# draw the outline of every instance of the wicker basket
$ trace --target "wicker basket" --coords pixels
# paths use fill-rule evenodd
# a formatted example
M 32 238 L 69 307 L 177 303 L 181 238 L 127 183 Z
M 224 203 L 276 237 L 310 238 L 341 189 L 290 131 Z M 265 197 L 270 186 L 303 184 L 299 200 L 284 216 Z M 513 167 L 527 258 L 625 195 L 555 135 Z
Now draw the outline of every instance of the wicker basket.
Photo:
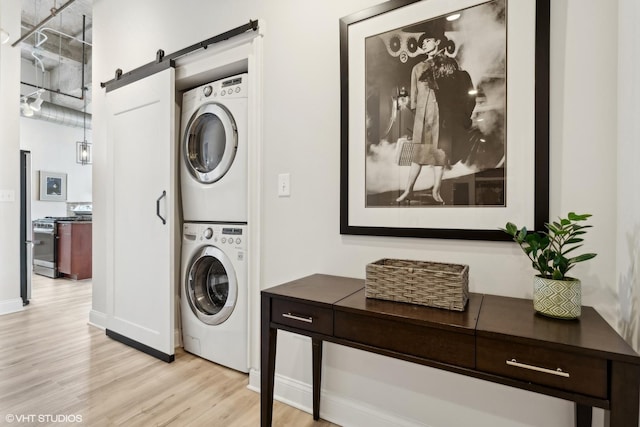
M 371 298 L 411 303 L 440 308 L 459 311 L 464 311 L 468 298 L 468 275 L 469 267 L 465 265 L 420 261 L 389 259 L 382 259 L 367 265 L 366 269 L 365 292 L 366 297 Z

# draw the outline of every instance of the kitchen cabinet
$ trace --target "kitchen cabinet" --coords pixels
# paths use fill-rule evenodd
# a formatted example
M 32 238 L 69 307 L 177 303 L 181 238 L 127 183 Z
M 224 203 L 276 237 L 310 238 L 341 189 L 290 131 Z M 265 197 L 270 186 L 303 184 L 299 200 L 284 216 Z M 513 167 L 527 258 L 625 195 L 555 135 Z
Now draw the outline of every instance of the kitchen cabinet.
M 57 243 L 58 257 L 58 271 L 61 276 L 77 280 L 92 278 L 92 222 L 58 222 L 57 227 L 58 239 Z

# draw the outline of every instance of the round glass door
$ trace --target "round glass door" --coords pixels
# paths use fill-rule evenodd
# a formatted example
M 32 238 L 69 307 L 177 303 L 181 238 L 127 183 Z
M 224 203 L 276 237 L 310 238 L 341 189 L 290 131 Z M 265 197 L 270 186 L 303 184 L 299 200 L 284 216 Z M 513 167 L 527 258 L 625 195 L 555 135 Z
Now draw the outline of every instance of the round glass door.
M 237 281 L 235 272 L 229 258 L 220 249 L 213 247 L 205 247 L 192 259 L 191 266 L 188 272 L 186 283 L 186 295 L 190 306 L 194 314 L 203 322 L 210 325 L 216 325 L 225 321 L 231 314 L 235 307 L 237 296 Z
M 225 175 L 231 166 L 236 155 L 238 139 L 237 128 L 231 113 L 223 106 L 215 103 L 202 105 L 191 118 L 184 135 L 184 159 L 192 176 L 200 182 L 208 184 L 216 182 Z

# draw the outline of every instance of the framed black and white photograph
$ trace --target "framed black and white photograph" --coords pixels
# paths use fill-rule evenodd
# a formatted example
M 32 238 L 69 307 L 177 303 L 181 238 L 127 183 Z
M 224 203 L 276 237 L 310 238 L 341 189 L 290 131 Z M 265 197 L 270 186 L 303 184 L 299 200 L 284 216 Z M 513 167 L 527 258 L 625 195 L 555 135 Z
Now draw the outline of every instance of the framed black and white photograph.
M 59 173 L 40 171 L 40 201 L 67 201 L 67 174 L 63 173 Z
M 523 224 L 530 230 L 542 230 L 548 214 L 549 0 L 519 0 L 511 7 L 513 0 L 393 0 L 340 19 L 341 72 L 341 234 L 352 234 L 495 240 L 508 240 L 509 236 L 499 230 L 508 221 Z

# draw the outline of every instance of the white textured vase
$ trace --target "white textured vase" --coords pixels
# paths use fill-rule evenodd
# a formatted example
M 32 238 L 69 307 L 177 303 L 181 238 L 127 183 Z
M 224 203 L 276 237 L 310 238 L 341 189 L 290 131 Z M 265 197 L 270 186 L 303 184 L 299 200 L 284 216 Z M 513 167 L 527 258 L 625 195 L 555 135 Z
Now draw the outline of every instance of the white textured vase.
M 557 280 L 544 278 L 539 276 L 534 276 L 534 282 L 533 301 L 535 310 L 544 315 L 556 318 L 565 319 L 573 319 L 578 318 L 581 314 L 581 284 L 580 280 L 571 278 L 565 278 L 565 280 Z

